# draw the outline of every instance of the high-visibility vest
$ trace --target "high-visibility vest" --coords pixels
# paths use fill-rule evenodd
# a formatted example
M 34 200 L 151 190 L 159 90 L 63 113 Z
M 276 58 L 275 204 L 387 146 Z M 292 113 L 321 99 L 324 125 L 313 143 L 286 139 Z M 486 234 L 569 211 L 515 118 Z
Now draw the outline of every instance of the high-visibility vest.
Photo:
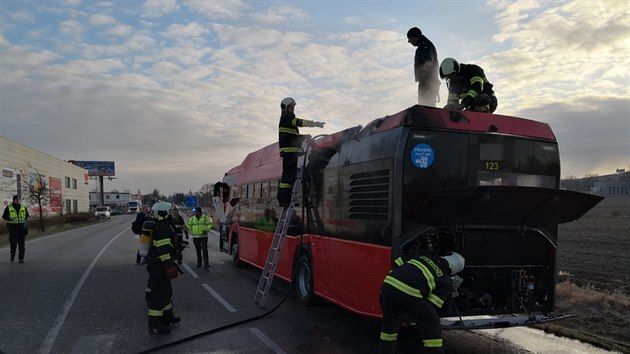
M 191 232 L 193 234 L 193 238 L 207 237 L 207 233 L 212 227 L 212 220 L 206 214 L 202 214 L 198 219 L 196 215 L 189 218 L 188 223 L 188 228 Z
M 14 207 L 13 204 L 9 204 L 8 209 L 9 207 L 9 215 L 10 221 L 7 222 L 10 224 L 15 224 L 24 223 L 26 218 L 26 209 L 24 205 L 20 205 L 20 207 L 19 214 Z

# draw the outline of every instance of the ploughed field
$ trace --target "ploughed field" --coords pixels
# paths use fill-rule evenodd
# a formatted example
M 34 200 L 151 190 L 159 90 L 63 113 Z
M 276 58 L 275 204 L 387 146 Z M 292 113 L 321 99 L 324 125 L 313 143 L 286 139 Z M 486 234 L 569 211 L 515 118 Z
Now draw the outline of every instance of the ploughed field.
M 579 220 L 559 226 L 558 259 L 559 282 L 568 280 L 582 287 L 590 288 L 618 294 L 630 295 L 630 198 L 605 198 Z
M 630 276 L 630 198 L 620 199 L 606 198 L 579 220 L 571 223 L 560 225 L 559 232 L 558 259 L 559 283 L 556 289 L 556 313 L 578 315 L 576 317 L 540 326 L 544 329 L 559 334 L 577 338 L 615 352 L 630 353 Z

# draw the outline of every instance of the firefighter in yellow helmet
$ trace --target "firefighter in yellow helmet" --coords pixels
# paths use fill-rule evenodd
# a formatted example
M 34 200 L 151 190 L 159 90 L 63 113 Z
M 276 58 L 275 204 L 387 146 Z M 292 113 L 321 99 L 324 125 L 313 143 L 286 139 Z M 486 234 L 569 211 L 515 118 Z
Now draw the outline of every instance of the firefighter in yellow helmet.
M 174 260 L 176 235 L 171 223 L 169 213 L 173 206 L 172 202 L 158 202 L 152 206 L 153 217 L 143 223 L 140 241 L 141 245 L 139 251 L 141 256 L 145 257 L 149 277 L 145 295 L 148 305 L 148 329 L 150 334 L 170 334 L 169 324 L 178 324 L 182 319 L 174 316 L 172 302 L 172 293 L 171 280 L 177 278 L 179 270 Z
M 318 127 L 323 128 L 326 123 L 297 118 L 294 112 L 296 101 L 290 97 L 286 97 L 281 102 L 281 115 L 279 123 L 279 148 L 283 163 L 282 175 L 278 187 L 278 193 L 277 197 L 281 206 L 286 207 L 290 202 L 293 184 L 297 177 L 298 161 L 298 157 L 304 154 L 302 147 L 303 136 L 299 134 L 299 127 Z
M 381 307 L 383 314 L 380 337 L 379 354 L 393 354 L 396 350 L 397 339 L 400 317 L 402 312 L 408 313 L 419 329 L 422 342 L 423 353 L 443 353 L 442 343 L 441 324 L 437 313 L 449 296 L 452 290 L 451 277 L 463 270 L 465 263 L 464 259 L 459 253 L 452 252 L 437 257 L 428 253 L 413 257 L 406 261 L 401 258 L 395 260 L 393 268 L 385 278 L 381 290 Z

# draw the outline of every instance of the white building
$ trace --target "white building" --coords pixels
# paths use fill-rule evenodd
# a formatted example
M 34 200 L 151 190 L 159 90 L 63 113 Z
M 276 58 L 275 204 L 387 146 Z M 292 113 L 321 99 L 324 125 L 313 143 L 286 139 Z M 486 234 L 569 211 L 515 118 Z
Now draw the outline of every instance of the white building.
M 113 209 L 118 208 L 126 209 L 130 200 L 131 194 L 128 191 L 124 192 L 103 192 L 104 200 L 103 205 L 109 206 Z M 89 203 L 90 207 L 95 207 L 101 205 L 100 201 L 101 193 L 99 192 L 89 192 Z
M 44 188 L 41 200 L 47 202 L 42 207 L 42 212 L 46 215 L 54 215 L 59 213 L 63 210 L 65 214 L 89 211 L 89 198 L 88 171 L 73 164 L 0 136 L 0 168 L 3 174 L 0 178 L 0 199 L 2 203 L 2 209 L 12 202 L 12 196 L 17 194 L 21 196 L 23 204 L 27 206 L 31 216 L 35 217 L 40 214 L 38 206 L 31 196 L 30 188 L 40 192 Z

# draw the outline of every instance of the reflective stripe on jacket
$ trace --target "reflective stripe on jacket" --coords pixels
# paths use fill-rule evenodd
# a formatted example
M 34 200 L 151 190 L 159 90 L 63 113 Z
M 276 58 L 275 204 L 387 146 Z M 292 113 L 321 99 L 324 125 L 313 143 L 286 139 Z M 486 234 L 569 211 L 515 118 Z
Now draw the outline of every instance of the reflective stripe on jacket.
M 384 284 L 387 284 L 408 295 L 418 298 L 424 298 L 430 302 L 438 309 L 442 307 L 450 292 L 452 287 L 451 280 L 449 276 L 438 261 L 427 256 L 420 256 L 404 262 L 401 257 L 394 262 L 397 267 L 391 270 L 384 280 Z
M 212 227 L 212 220 L 207 215 L 203 214 L 199 218 L 195 215 L 189 218 L 187 226 L 190 231 L 193 235 L 193 238 L 207 237 L 207 233 Z

